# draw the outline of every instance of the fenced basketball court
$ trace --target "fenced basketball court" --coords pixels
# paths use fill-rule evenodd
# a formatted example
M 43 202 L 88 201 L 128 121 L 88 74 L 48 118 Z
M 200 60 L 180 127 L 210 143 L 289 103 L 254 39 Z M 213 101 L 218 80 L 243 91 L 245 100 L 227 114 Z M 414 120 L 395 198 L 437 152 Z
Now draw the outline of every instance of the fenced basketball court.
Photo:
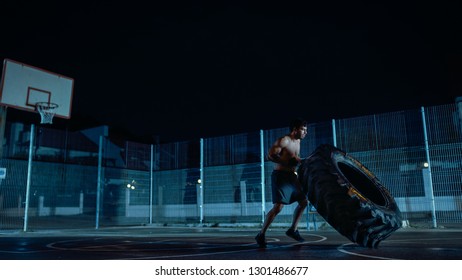
M 96 127 L 78 131 L 61 131 L 53 128 L 52 117 L 71 118 L 73 80 L 38 68 L 7 60 L 4 65 L 0 102 L 3 106 L 2 131 L 4 142 L 1 150 L 0 169 L 0 232 L 11 238 L 11 234 L 72 231 L 95 236 L 108 231 L 115 236 L 122 234 L 129 227 L 146 227 L 138 240 L 98 239 L 104 251 L 125 242 L 144 245 L 156 242 L 168 248 L 180 243 L 179 250 L 185 250 L 186 243 L 174 238 L 166 240 L 164 234 L 177 235 L 189 240 L 187 235 L 195 237 L 190 248 L 196 253 L 184 253 L 174 258 L 245 258 L 247 251 L 259 253 L 253 246 L 255 229 L 259 227 L 271 205 L 270 175 L 274 165 L 266 159 L 266 152 L 275 140 L 289 131 L 287 127 L 183 142 L 143 144 L 113 138 L 106 127 Z M 453 104 L 308 124 L 308 136 L 302 142 L 302 156 L 308 156 L 318 145 L 326 143 L 334 145 L 346 151 L 370 169 L 390 191 L 396 200 L 403 216 L 404 226 L 410 229 L 428 229 L 433 240 L 444 229 L 457 231 L 462 220 L 462 172 L 461 103 Z M 363 253 L 348 254 L 349 245 L 337 235 L 311 207 L 305 214 L 300 226 L 310 238 L 309 245 L 292 244 L 277 231 L 290 223 L 295 205 L 286 206 L 273 225 L 274 245 L 260 258 L 294 258 L 294 249 L 300 250 L 299 259 L 311 257 L 319 259 L 331 249 L 330 258 L 355 258 Z M 60 241 L 47 243 L 37 251 L 56 256 L 56 250 L 69 253 L 74 247 L 90 247 L 95 245 L 80 244 L 73 238 L 65 238 Z M 12 123 L 5 120 L 6 107 L 40 114 L 41 124 Z M 321 248 L 316 246 L 320 235 L 335 241 Z M 401 237 L 397 231 L 385 244 L 398 244 Z M 450 259 L 460 259 L 460 249 L 457 245 Z M 222 247 L 226 248 L 224 255 L 209 253 Z M 401 258 L 393 253 L 380 258 Z M 37 256 L 31 246 L 29 257 Z M 137 258 L 133 255 L 124 255 L 119 258 Z M 14 253 L 8 253 L 6 258 L 13 258 Z M 138 258 L 154 258 L 146 254 Z M 156 235 L 161 239 L 151 241 Z M 247 258 L 256 258 L 252 253 Z

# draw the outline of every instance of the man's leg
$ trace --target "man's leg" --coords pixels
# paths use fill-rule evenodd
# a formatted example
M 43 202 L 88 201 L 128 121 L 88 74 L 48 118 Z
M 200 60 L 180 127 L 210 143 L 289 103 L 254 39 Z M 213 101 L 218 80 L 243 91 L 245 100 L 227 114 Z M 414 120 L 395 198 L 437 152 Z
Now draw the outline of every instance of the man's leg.
M 286 233 L 288 236 L 298 241 L 303 242 L 304 240 L 300 235 L 297 228 L 298 228 L 298 224 L 302 216 L 304 211 L 306 208 L 308 203 L 306 199 L 305 199 L 301 201 L 300 200 L 294 211 L 292 224 L 288 231 Z
M 274 220 L 276 216 L 280 213 L 284 206 L 283 204 L 279 203 L 275 203 L 270 211 L 268 212 L 261 230 L 260 233 L 265 234 L 267 230 L 271 224 Z
M 276 217 L 281 211 L 283 209 L 284 205 L 280 203 L 277 203 L 273 204 L 273 207 L 267 214 L 261 230 L 257 235 L 255 238 L 259 246 L 263 248 L 266 247 L 266 242 L 265 235 L 267 230 Z
M 294 211 L 292 224 L 291 225 L 290 229 L 294 230 L 295 231 L 297 230 L 298 224 L 302 216 L 304 211 L 306 208 L 308 203 L 307 200 L 303 200 L 301 201 L 300 201 Z

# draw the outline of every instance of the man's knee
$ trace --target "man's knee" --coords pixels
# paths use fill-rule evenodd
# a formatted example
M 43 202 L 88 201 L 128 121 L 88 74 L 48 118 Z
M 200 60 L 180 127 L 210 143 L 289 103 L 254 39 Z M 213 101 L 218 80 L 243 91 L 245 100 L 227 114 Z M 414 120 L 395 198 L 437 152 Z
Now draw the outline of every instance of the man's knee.
M 284 206 L 284 205 L 279 203 L 275 203 L 273 206 L 273 210 L 276 214 L 282 211 L 282 210 Z

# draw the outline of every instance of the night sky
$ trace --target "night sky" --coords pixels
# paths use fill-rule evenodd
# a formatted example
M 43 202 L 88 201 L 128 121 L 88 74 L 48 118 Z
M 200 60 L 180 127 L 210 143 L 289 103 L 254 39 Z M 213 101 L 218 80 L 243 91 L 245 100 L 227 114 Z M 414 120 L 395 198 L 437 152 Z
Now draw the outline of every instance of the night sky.
M 72 119 L 56 121 L 56 127 L 63 124 L 74 129 L 107 124 L 114 133 L 149 142 L 156 135 L 162 142 L 191 140 L 288 126 L 291 117 L 302 116 L 310 123 L 351 117 L 453 103 L 456 96 L 462 95 L 462 6 L 456 1 L 405 1 L 393 6 L 389 2 L 354 5 L 345 1 L 315 1 L 297 5 L 287 1 L 270 2 L 222 1 L 157 1 L 163 3 L 128 1 L 94 1 L 90 4 L 79 1 L 3 1 L 0 5 L 1 16 L 0 59 L 8 58 L 70 77 L 75 79 Z M 9 109 L 8 118 L 25 118 L 27 113 Z

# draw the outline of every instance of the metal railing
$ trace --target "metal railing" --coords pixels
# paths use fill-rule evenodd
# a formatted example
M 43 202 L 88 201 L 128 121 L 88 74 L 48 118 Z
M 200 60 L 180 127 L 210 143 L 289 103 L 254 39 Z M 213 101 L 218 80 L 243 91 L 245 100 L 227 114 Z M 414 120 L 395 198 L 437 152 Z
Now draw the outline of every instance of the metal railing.
M 266 159 L 266 152 L 276 139 L 289 132 L 286 127 L 191 141 L 157 144 L 141 144 L 109 137 L 103 127 L 76 132 L 63 131 L 37 126 L 18 123 L 7 123 L 0 167 L 5 173 L 0 182 L 0 230 L 12 229 L 25 230 L 40 228 L 74 228 L 148 224 L 238 225 L 262 223 L 267 209 L 271 208 L 271 188 L 269 180 L 273 164 Z M 461 114 L 458 103 L 446 105 L 309 124 L 307 137 L 302 141 L 301 156 L 308 156 L 319 144 L 330 143 L 349 153 L 374 172 L 395 198 L 406 220 L 411 224 L 430 227 L 449 224 L 456 225 L 462 221 L 462 157 Z M 294 204 L 284 208 L 275 223 L 290 223 Z

